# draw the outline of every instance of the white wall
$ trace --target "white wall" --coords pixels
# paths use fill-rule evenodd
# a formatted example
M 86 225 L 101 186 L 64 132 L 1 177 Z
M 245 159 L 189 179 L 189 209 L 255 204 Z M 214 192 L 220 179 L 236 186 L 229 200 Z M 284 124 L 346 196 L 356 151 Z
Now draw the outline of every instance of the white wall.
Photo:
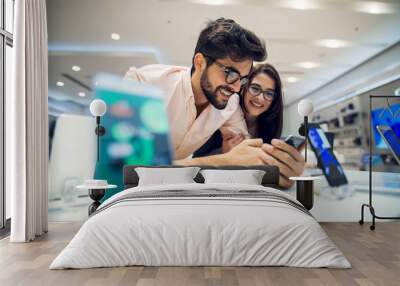
M 290 107 L 285 107 L 284 112 L 284 119 L 283 130 L 282 134 L 284 135 L 288 135 L 290 134 L 295 135 L 299 135 L 298 130 L 302 122 L 304 122 L 304 118 L 298 114 L 297 107 L 297 103 L 295 104 L 288 106 Z
M 74 187 L 85 180 L 93 178 L 95 170 L 97 149 L 96 140 L 93 130 L 95 130 L 95 121 L 94 117 L 85 116 L 70 114 L 63 114 L 59 116 L 56 125 L 52 145 L 52 149 L 49 162 L 49 200 L 56 198 L 70 197 L 74 195 L 68 192 L 77 192 Z

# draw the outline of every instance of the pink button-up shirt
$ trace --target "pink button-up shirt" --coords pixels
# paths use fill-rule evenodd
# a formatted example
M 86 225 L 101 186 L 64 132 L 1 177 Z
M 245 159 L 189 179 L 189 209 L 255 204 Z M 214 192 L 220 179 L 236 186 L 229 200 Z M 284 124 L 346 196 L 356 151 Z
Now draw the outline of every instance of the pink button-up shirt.
M 130 68 L 125 77 L 127 79 L 143 82 L 153 85 L 159 88 L 164 92 L 170 127 L 170 134 L 174 149 L 174 158 L 177 160 L 187 158 L 192 154 L 206 142 L 216 130 L 220 129 L 223 135 L 229 131 L 243 134 L 247 137 L 249 137 L 247 128 L 242 111 L 239 104 L 239 95 L 235 94 L 231 96 L 225 109 L 221 110 L 216 109 L 210 103 L 196 119 L 197 112 L 191 82 L 190 68 L 177 66 L 157 65 L 149 65 L 141 68 Z

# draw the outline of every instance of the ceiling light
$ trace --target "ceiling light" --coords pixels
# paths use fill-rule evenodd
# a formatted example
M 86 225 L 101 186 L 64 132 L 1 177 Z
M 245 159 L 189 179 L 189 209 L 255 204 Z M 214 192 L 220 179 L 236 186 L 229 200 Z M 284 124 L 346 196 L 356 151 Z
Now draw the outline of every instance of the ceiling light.
M 337 39 L 325 39 L 317 41 L 317 45 L 328 48 L 342 48 L 350 46 L 350 43 L 346 41 Z
M 78 96 L 83 97 L 87 96 L 86 95 L 84 92 L 80 92 L 79 91 Z
M 294 83 L 299 81 L 300 80 L 296 77 L 288 77 L 284 80 L 286 80 L 286 82 L 290 83 Z
M 64 83 L 60 81 L 57 81 L 56 85 L 61 87 L 64 86 Z
M 314 0 L 284 0 L 279 3 L 279 6 L 286 8 L 292 9 L 303 10 L 309 10 L 320 9 L 322 8 L 321 5 Z
M 111 39 L 115 40 L 117 40 L 115 41 L 120 40 L 120 35 L 116 33 L 112 33 L 111 35 Z
M 202 4 L 206 5 L 217 6 L 228 5 L 237 4 L 238 1 L 236 0 L 190 0 L 190 2 L 198 4 Z
M 82 69 L 78 66 L 72 66 L 72 70 L 78 72 L 76 71 L 80 71 Z
M 300 62 L 296 64 L 296 66 L 302 68 L 307 69 L 311 69 L 316 68 L 320 66 L 318 63 L 314 62 Z
M 354 4 L 354 9 L 359 12 L 373 14 L 387 14 L 394 13 L 396 9 L 390 4 L 389 3 L 385 3 L 373 1 L 361 1 L 363 2 L 358 2 Z

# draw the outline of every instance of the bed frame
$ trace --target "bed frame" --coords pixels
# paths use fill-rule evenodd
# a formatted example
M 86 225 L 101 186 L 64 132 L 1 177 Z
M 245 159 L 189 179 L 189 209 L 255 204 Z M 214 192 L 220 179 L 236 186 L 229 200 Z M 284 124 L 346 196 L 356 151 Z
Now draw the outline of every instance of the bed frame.
M 254 166 L 199 166 L 202 170 L 207 169 L 232 170 L 245 170 L 254 169 L 267 171 L 262 180 L 262 185 L 267 187 L 280 188 L 278 185 L 279 181 L 279 168 L 275 166 L 259 165 Z M 161 168 L 174 168 L 189 167 L 187 166 L 176 166 L 178 165 L 170 166 L 172 165 L 164 166 L 151 166 L 153 167 L 138 165 L 126 165 L 123 169 L 123 177 L 124 189 L 135 187 L 138 185 L 139 178 L 135 170 L 136 167 Z M 193 179 L 198 183 L 204 183 L 204 179 L 200 173 Z

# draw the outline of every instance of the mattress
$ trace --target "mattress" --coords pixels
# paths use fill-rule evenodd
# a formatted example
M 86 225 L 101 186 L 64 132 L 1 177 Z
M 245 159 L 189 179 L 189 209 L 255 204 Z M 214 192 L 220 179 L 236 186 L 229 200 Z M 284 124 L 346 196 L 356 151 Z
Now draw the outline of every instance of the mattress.
M 343 254 L 330 239 L 312 215 L 293 197 L 277 189 L 261 186 L 233 184 L 202 184 L 195 183 L 155 186 L 140 186 L 128 189 L 113 196 L 103 203 L 99 208 L 83 225 L 75 236 L 50 265 L 50 269 L 112 267 L 137 265 L 152 266 L 277 266 L 351 268 L 350 264 Z

